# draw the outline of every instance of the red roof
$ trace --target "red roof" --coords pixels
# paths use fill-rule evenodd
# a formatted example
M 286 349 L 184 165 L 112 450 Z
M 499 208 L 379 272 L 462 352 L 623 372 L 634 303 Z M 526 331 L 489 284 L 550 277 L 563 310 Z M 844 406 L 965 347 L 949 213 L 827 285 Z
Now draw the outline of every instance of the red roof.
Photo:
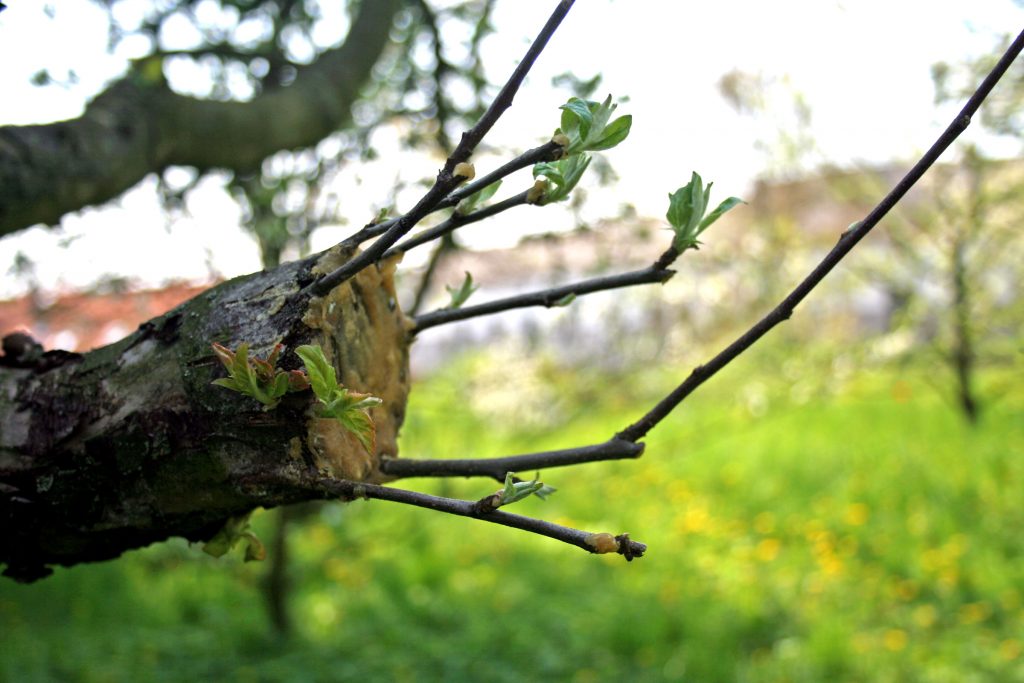
M 0 337 L 16 331 L 24 331 L 41 343 L 46 350 L 61 349 L 72 351 L 85 351 L 117 341 L 135 330 L 139 324 L 160 315 L 209 288 L 209 285 L 174 284 L 163 289 L 118 293 L 78 293 L 63 295 L 51 302 L 41 303 L 38 296 L 29 295 L 16 300 L 0 301 Z

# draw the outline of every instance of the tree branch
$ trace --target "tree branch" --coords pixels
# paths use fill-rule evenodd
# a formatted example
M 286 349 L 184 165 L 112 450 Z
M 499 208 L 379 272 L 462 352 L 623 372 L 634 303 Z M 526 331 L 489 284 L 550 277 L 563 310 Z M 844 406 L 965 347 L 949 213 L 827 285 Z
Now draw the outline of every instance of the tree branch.
M 664 283 L 674 275 L 675 271 L 657 268 L 650 266 L 644 269 L 608 276 L 599 277 L 570 284 L 497 300 L 478 305 L 454 309 L 441 309 L 415 317 L 411 334 L 415 335 L 425 329 L 439 325 L 523 307 L 540 306 L 551 307 L 561 305 L 565 297 L 582 295 L 594 292 L 643 284 Z
M 312 146 L 350 120 L 350 109 L 388 41 L 393 17 L 400 6 L 399 0 L 364 2 L 343 45 L 322 55 L 313 65 L 297 67 L 297 77 L 289 87 L 269 90 L 248 102 L 228 102 L 197 99 L 174 94 L 161 79 L 151 79 L 134 71 L 97 97 L 78 119 L 42 125 L 0 127 L 0 236 L 40 223 L 56 224 L 65 213 L 114 199 L 149 174 L 173 165 L 191 166 L 203 171 L 218 167 L 243 172 L 257 168 L 263 159 L 277 151 Z
M 327 498 L 341 498 L 350 500 L 360 498 L 385 500 L 425 508 L 435 511 L 477 519 L 518 529 L 549 537 L 580 548 L 589 552 L 601 554 L 615 552 L 624 556 L 628 560 L 643 556 L 647 548 L 645 544 L 629 539 L 628 533 L 616 536 L 606 533 L 593 533 L 570 528 L 542 520 L 504 512 L 499 510 L 487 511 L 483 501 L 468 501 L 434 496 L 417 492 L 335 478 L 321 478 L 313 482 Z
M 434 184 L 412 209 L 400 218 L 368 248 L 335 270 L 309 286 L 306 290 L 315 295 L 323 295 L 378 259 L 425 216 L 433 211 L 441 200 L 458 186 L 465 177 L 455 174 L 456 166 L 467 161 L 476 147 L 501 116 L 511 105 L 515 95 L 529 71 L 572 6 L 575 0 L 561 0 L 543 28 L 531 45 L 523 59 L 479 121 L 468 131 L 464 133 L 459 143 L 438 174 Z
M 397 478 L 426 477 L 466 477 L 483 476 L 493 478 L 500 482 L 504 480 L 507 473 L 569 466 L 611 460 L 640 458 L 644 449 L 643 444 L 613 438 L 601 444 L 520 455 L 482 459 L 421 459 L 393 458 L 381 459 L 380 470 L 390 476 Z
M 448 234 L 459 228 L 491 217 L 511 208 L 527 204 L 527 191 L 518 194 L 474 212 L 466 215 L 454 214 L 441 223 L 414 236 L 394 247 L 384 254 L 384 258 L 404 252 Z
M 1024 47 L 1024 31 L 1018 36 L 951 123 L 915 165 L 860 223 L 843 233 L 835 246 L 802 282 L 797 285 L 775 308 L 732 343 L 704 365 L 697 366 L 681 384 L 646 414 L 617 434 L 617 438 L 632 441 L 642 438 L 698 387 L 755 343 L 777 325 L 790 317 L 796 307 L 878 223 L 902 198 L 970 124 L 971 119 L 992 89 Z

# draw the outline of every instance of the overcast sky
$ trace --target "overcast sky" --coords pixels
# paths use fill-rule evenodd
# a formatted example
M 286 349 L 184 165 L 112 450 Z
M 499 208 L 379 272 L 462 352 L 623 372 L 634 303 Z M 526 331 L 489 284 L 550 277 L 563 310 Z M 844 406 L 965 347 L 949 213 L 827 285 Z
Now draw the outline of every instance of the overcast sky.
M 812 111 L 812 128 L 822 158 L 843 164 L 906 160 L 930 144 L 953 110 L 935 111 L 929 67 L 938 60 L 954 61 L 991 51 L 996 35 L 1019 31 L 1024 12 L 1010 0 L 937 1 L 913 0 L 774 0 L 723 0 L 698 4 L 676 0 L 579 0 L 547 49 L 514 105 L 494 131 L 494 141 L 519 149 L 534 146 L 557 125 L 557 108 L 566 95 L 549 87 L 553 75 L 571 70 L 581 76 L 604 73 L 603 91 L 631 98 L 620 110 L 635 115 L 631 139 L 609 154 L 622 180 L 613 188 L 592 191 L 588 218 L 615 211 L 624 201 L 634 204 L 642 214 L 663 215 L 667 194 L 686 182 L 692 169 L 716 183 L 717 197 L 745 194 L 766 165 L 766 156 L 754 146 L 790 120 L 790 93 L 801 93 Z M 259 269 L 257 249 L 238 227 L 238 213 L 213 181 L 196 193 L 190 205 L 194 217 L 168 226 L 153 199 L 150 184 L 129 193 L 117 207 L 68 217 L 58 231 L 36 228 L 0 241 L 1 297 L 16 294 L 26 286 L 6 272 L 19 251 L 35 261 L 38 281 L 46 288 L 83 286 L 105 274 L 133 277 L 153 286 L 171 277 L 201 278 L 211 271 L 229 276 Z M 51 20 L 40 9 L 43 3 L 14 0 L 0 16 L 0 124 L 44 122 L 78 116 L 86 101 L 123 70 L 127 54 L 107 55 L 106 16 L 87 0 L 64 0 Z M 489 75 L 498 80 L 512 68 L 553 3 L 539 0 L 500 0 L 494 19 L 500 30 L 487 45 Z M 434 175 L 437 160 L 405 160 L 386 154 L 360 185 L 360 201 L 345 205 L 353 224 L 365 222 L 383 202 L 398 172 L 407 180 Z M 736 68 L 788 83 L 768 100 L 769 112 L 760 120 L 736 114 L 717 93 L 720 76 Z M 509 244 L 524 221 L 537 228 L 566 228 L 572 220 L 565 208 L 527 209 L 504 222 L 466 231 L 464 240 L 477 248 Z M 29 87 L 30 75 L 44 66 L 57 77 L 74 67 L 81 81 L 74 86 Z M 316 235 L 316 247 L 326 246 L 352 228 L 341 228 Z

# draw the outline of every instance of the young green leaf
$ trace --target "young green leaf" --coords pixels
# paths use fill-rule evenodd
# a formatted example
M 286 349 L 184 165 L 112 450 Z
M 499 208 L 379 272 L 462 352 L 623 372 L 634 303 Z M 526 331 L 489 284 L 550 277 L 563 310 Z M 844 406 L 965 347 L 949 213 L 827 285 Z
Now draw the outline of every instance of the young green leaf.
M 564 307 L 569 305 L 578 297 L 573 293 L 569 293 L 555 301 L 552 306 L 560 307 Z
M 295 352 L 302 360 L 306 368 L 310 384 L 317 398 L 326 403 L 331 400 L 333 390 L 338 387 L 335 370 L 333 366 L 327 360 L 321 348 L 313 345 L 304 345 L 297 348 Z
M 722 202 L 710 213 L 702 220 L 699 226 L 699 231 L 702 232 L 721 217 L 725 213 L 740 204 L 746 204 L 743 200 L 734 196 L 728 198 Z
M 478 206 L 492 197 L 501 186 L 502 181 L 500 179 L 459 201 L 455 208 L 456 215 L 464 216 L 474 211 Z
M 459 309 L 478 288 L 473 285 L 472 275 L 466 270 L 464 280 L 460 286 L 456 288 L 444 285 L 450 297 L 450 302 L 447 308 L 452 309 Z
M 545 485 L 537 479 L 530 481 L 516 482 L 511 472 L 508 472 L 502 489 L 495 494 L 499 500 L 498 506 L 502 506 L 512 504 L 532 495 L 537 495 L 542 499 L 555 492 L 555 488 Z
M 268 409 L 276 407 L 281 397 L 290 391 L 300 391 L 304 389 L 305 377 L 301 372 L 295 371 L 288 373 L 274 367 L 282 346 L 277 344 L 267 359 L 249 358 L 249 343 L 242 343 L 235 352 L 215 342 L 213 348 L 215 354 L 228 371 L 230 377 L 213 380 L 213 384 L 224 387 L 251 397 L 263 404 Z
M 621 143 L 628 136 L 633 118 L 628 115 L 617 118 L 609 124 L 611 115 L 617 107 L 613 102 L 610 94 L 603 102 L 586 101 L 572 96 L 566 104 L 561 106 L 562 112 L 559 129 L 555 136 L 563 135 L 568 141 L 566 153 L 570 155 L 586 151 L 597 151 L 609 149 Z
M 544 205 L 566 199 L 575 187 L 590 164 L 591 158 L 585 154 L 575 154 L 567 158 L 552 162 L 544 162 L 536 164 L 533 168 L 533 175 L 536 179 L 542 176 L 551 183 L 544 188 L 536 203 L 540 205 Z
M 693 248 L 698 248 L 700 243 L 698 238 L 704 230 L 717 220 L 726 212 L 743 202 L 739 198 L 733 197 L 728 198 L 709 214 L 705 216 L 710 200 L 710 194 L 713 183 L 708 183 L 706 189 L 699 174 L 693 171 L 690 183 L 669 195 L 670 204 L 666 217 L 674 232 L 673 247 L 680 252 Z
M 327 360 L 321 348 L 313 345 L 304 345 L 295 350 L 303 361 L 307 369 L 310 384 L 320 404 L 317 408 L 317 414 L 322 417 L 335 419 L 358 439 L 369 454 L 375 453 L 375 426 L 368 410 L 383 403 L 381 399 L 364 393 L 353 392 L 338 384 L 334 368 Z
M 251 512 L 228 518 L 221 529 L 208 541 L 202 547 L 203 551 L 214 557 L 220 558 L 233 548 L 240 540 L 244 540 L 246 544 L 245 561 L 262 560 L 267 555 L 264 546 L 252 530 L 249 523 Z

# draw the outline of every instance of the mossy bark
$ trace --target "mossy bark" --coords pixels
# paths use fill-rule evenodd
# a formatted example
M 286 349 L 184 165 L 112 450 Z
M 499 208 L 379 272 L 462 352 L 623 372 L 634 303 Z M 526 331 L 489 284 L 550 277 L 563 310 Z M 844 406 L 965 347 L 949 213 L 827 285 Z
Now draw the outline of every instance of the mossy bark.
M 380 482 L 380 456 L 397 456 L 397 433 L 403 419 L 408 391 L 407 322 L 395 300 L 391 266 L 369 268 L 321 298 L 310 298 L 301 291 L 324 268 L 329 269 L 352 254 L 336 252 L 225 282 L 144 325 L 124 340 L 83 355 L 52 351 L 26 362 L 0 356 L 0 561 L 6 576 L 28 581 L 47 575 L 52 564 L 68 565 L 117 557 L 123 552 L 177 535 L 196 542 L 210 539 L 229 517 L 251 510 L 320 497 L 320 493 L 307 489 L 311 473 L 324 472 L 349 479 Z M 287 347 L 278 365 L 288 369 L 302 366 L 292 350 L 304 343 L 321 344 L 346 387 L 385 399 L 372 413 L 377 429 L 376 452 L 370 453 L 332 421 L 317 419 L 310 410 L 315 400 L 310 391 L 287 395 L 278 407 L 268 411 L 252 399 L 210 383 L 225 372 L 211 350 L 212 341 L 233 348 L 246 341 L 261 358 L 279 342 Z

